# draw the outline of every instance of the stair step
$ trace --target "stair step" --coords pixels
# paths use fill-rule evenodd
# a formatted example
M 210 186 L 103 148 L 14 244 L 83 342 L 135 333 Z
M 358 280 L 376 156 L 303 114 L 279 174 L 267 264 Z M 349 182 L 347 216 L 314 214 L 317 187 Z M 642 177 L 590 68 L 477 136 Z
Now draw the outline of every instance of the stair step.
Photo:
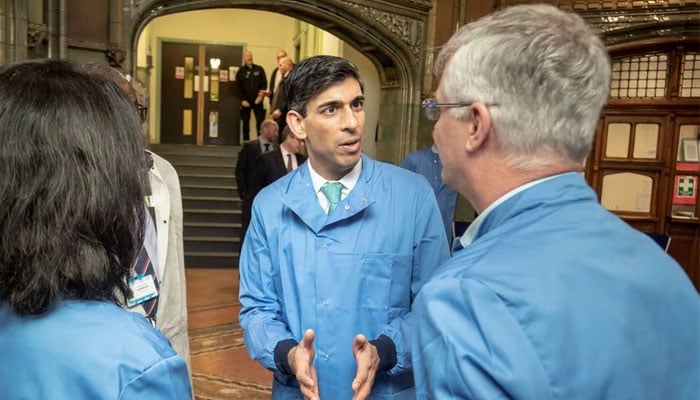
M 238 250 L 240 246 L 239 247 L 240 238 L 236 237 L 184 237 L 184 250 L 186 254 L 193 252 L 214 252 L 219 253 L 234 252 Z
M 183 197 L 187 196 L 198 197 L 227 197 L 238 198 L 238 191 L 235 186 L 217 185 L 199 185 L 192 184 L 188 185 L 181 185 L 181 193 Z
M 183 221 L 194 222 L 236 223 L 240 223 L 241 213 L 240 209 L 234 210 L 222 210 L 200 209 L 191 209 L 185 208 L 183 211 Z
M 221 176 L 228 176 L 226 177 L 234 176 L 235 166 L 213 166 L 198 164 L 190 164 L 184 165 L 178 164 L 174 164 L 174 166 L 179 175 L 198 175 Z
M 198 184 L 203 185 L 226 186 L 236 186 L 235 176 L 231 174 L 222 175 L 200 174 L 194 174 L 182 173 L 178 172 L 179 177 L 181 185 L 194 185 Z
M 222 156 L 237 155 L 240 150 L 240 146 L 224 146 L 220 145 L 204 146 L 198 146 L 186 144 L 152 144 L 149 149 L 167 159 L 169 158 L 164 155 L 174 155 L 178 154 L 183 155 L 193 155 L 197 156 L 201 155 Z
M 239 257 L 239 253 L 235 252 L 185 252 L 185 264 L 187 268 L 238 268 Z
M 235 167 L 237 159 L 237 155 L 222 156 L 218 155 L 204 155 L 170 154 L 166 156 L 170 163 L 176 166 L 193 164 L 198 165 L 204 165 L 222 167 Z
M 207 236 L 214 237 L 241 237 L 242 224 L 238 223 L 219 223 L 213 222 L 209 223 L 203 222 L 184 222 L 183 227 L 183 235 L 186 237 Z
M 182 196 L 183 208 L 192 209 L 230 210 L 235 209 L 240 209 L 240 201 L 238 198 L 230 197 L 209 197 L 187 196 Z

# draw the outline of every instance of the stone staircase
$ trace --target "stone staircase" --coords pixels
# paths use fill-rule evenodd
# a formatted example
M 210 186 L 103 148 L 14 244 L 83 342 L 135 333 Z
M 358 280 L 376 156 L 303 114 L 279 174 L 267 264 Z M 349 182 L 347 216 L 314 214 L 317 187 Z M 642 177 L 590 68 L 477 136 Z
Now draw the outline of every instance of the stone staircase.
M 183 207 L 183 228 L 185 262 L 186 268 L 237 268 L 238 264 L 241 233 L 240 204 L 234 174 L 239 147 L 231 146 L 200 146 L 172 144 L 151 145 L 151 150 L 168 160 L 176 169 L 180 182 Z

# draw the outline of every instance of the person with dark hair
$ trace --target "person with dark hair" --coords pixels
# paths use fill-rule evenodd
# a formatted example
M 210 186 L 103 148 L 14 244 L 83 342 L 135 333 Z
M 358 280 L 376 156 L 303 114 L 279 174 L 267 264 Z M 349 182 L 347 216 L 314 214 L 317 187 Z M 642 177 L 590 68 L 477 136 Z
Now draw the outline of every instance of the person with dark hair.
M 295 137 L 287 125 L 282 132 L 280 139 L 280 145 L 273 151 L 261 154 L 256 161 L 251 181 L 252 189 L 252 196 L 255 197 L 260 190 L 283 176 L 289 172 L 296 169 L 306 160 L 306 156 L 300 153 L 304 142 Z
M 145 149 L 147 159 L 147 193 L 144 200 L 148 210 L 144 232 L 144 244 L 139 255 L 148 256 L 153 268 L 153 278 L 157 283 L 157 296 L 151 301 L 145 301 L 135 304 L 125 301 L 123 305 L 128 310 L 142 314 L 149 318 L 156 328 L 164 334 L 178 354 L 186 360 L 190 371 L 190 358 L 189 337 L 187 329 L 187 320 L 186 283 L 183 244 L 183 216 L 179 180 L 176 170 L 169 162 L 150 150 Z M 81 70 L 116 83 L 128 97 L 144 123 L 146 114 L 143 106 L 138 103 L 135 88 L 119 71 L 104 63 L 91 63 L 80 65 Z M 143 129 L 144 146 L 148 146 L 148 137 Z
M 241 200 L 241 219 L 242 223 L 241 244 L 243 243 L 251 218 L 252 203 L 255 196 L 255 186 L 253 180 L 253 175 L 257 159 L 262 154 L 273 151 L 277 148 L 278 132 L 278 126 L 272 119 L 266 119 L 261 126 L 261 132 L 257 139 L 244 143 L 239 152 L 236 163 L 235 174 L 238 192 Z
M 414 302 L 413 361 L 418 399 L 697 399 L 700 392 L 700 297 L 681 267 L 654 242 L 602 206 L 581 173 L 593 141 L 602 108 L 608 98 L 611 67 L 605 44 L 581 16 L 547 4 L 508 7 L 464 26 L 446 42 L 436 59 L 435 71 L 440 80 L 435 97 L 422 102 L 427 118 L 435 121 L 432 137 L 443 165 L 442 178 L 466 198 L 479 214 L 458 241 L 461 248 L 428 279 Z
M 151 326 L 143 316 L 123 310 L 117 303 L 132 293 L 127 283 L 132 273 L 132 263 L 142 245 L 145 210 L 143 205 L 146 163 L 139 117 L 132 103 L 114 82 L 87 74 L 65 61 L 48 60 L 26 62 L 0 67 L 0 230 L 0 353 L 6 362 L 0 363 L 0 393 L 6 399 L 71 398 L 105 398 L 192 399 L 186 363 L 171 347 L 165 337 Z
M 411 363 L 410 334 L 412 301 L 425 280 L 438 265 L 450 256 L 435 197 L 428 183 L 415 173 L 389 164 L 375 161 L 361 153 L 365 122 L 363 85 L 356 67 L 348 60 L 330 56 L 316 56 L 301 61 L 284 82 L 289 110 L 287 121 L 292 134 L 305 142 L 308 159 L 303 165 L 263 189 L 254 200 L 252 221 L 242 251 L 240 266 L 240 323 L 244 330 L 244 340 L 250 356 L 274 372 L 273 399 L 305 398 L 310 399 L 366 399 L 370 395 L 385 399 L 415 399 Z
M 267 79 L 264 69 L 259 65 L 253 63 L 253 55 L 251 51 L 246 50 L 243 55 L 243 64 L 238 70 L 235 77 L 241 103 L 240 116 L 243 124 L 242 127 L 243 141 L 248 141 L 250 138 L 250 124 L 251 112 L 255 113 L 256 125 L 256 131 L 259 136 L 261 125 L 265 117 L 265 111 L 263 101 L 267 92 Z

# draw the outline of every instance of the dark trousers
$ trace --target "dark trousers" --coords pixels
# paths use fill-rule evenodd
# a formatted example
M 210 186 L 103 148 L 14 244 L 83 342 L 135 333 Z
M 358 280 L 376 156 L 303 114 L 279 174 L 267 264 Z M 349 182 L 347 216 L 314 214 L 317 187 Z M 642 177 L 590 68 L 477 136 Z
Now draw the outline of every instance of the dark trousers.
M 243 240 L 244 239 L 251 220 L 252 206 L 253 199 L 244 198 L 246 199 L 242 199 L 241 206 L 241 218 L 242 228 L 240 237 L 239 250 L 239 254 L 242 249 Z
M 256 129 L 259 136 L 260 132 L 260 127 L 265 117 L 265 110 L 262 103 L 257 104 L 251 104 L 251 107 L 241 107 L 241 119 L 243 123 L 243 141 L 246 141 L 250 140 L 250 124 L 251 110 L 253 110 L 255 114 L 256 124 Z

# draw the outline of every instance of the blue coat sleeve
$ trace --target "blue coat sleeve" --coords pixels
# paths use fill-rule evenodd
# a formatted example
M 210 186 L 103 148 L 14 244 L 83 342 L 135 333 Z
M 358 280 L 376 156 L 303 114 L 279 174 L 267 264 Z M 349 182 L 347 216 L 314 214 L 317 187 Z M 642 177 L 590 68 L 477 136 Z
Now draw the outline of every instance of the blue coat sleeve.
M 419 203 L 421 205 L 415 219 L 413 242 L 413 261 L 411 274 L 410 287 L 411 300 L 415 299 L 422 286 L 436 268 L 449 259 L 450 253 L 442 225 L 440 213 L 434 195 L 426 183 L 426 189 L 423 193 L 424 197 Z M 391 323 L 381 332 L 392 340 L 396 348 L 397 363 L 388 373 L 393 375 L 411 368 L 412 363 L 411 359 L 412 311 L 390 322 Z
M 280 341 L 294 338 L 286 322 L 282 319 L 283 311 L 274 287 L 274 276 L 269 246 L 266 239 L 259 208 L 254 202 L 252 220 L 244 241 L 240 261 L 240 275 L 239 298 L 242 307 L 240 313 L 239 320 L 244 332 L 244 339 L 245 345 L 251 357 L 270 370 L 276 370 L 274 359 L 274 349 Z
M 161 361 L 147 369 L 141 374 L 126 384 L 118 398 L 119 400 L 138 399 L 169 400 L 175 399 L 186 400 L 192 400 L 192 390 L 189 378 L 187 367 L 183 359 L 179 356 L 175 355 Z
M 452 278 L 429 282 L 424 286 L 414 305 L 415 328 L 413 361 L 417 398 L 422 399 L 508 399 L 512 398 L 529 399 L 551 399 L 550 383 L 533 345 L 523 329 L 500 298 L 484 283 L 462 279 Z

